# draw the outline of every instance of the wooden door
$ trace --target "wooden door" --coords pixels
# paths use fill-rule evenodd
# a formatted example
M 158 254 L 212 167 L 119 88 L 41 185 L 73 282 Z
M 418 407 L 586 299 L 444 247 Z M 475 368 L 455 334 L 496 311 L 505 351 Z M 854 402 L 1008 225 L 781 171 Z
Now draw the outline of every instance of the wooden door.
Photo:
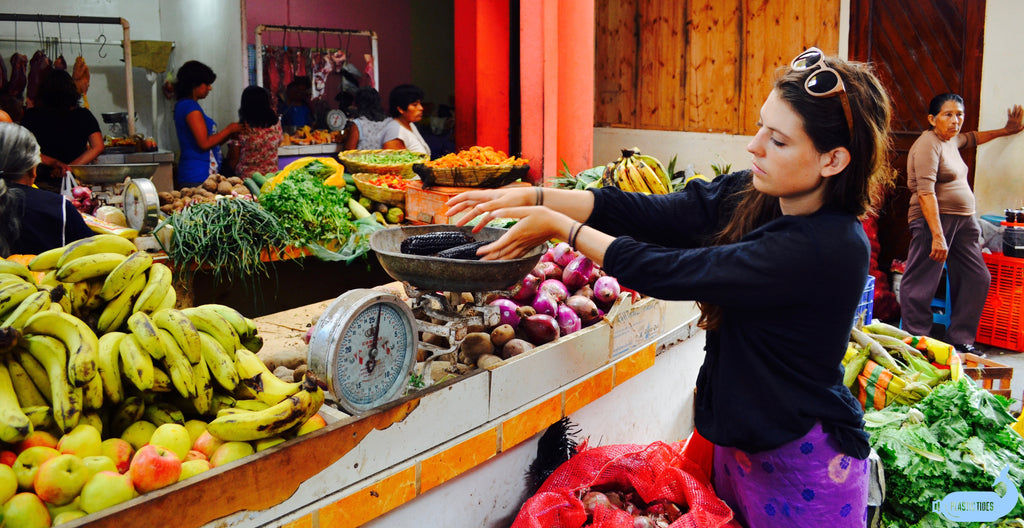
M 850 59 L 873 63 L 893 102 L 894 149 L 890 158 L 893 168 L 898 171 L 896 188 L 889 194 L 879 219 L 880 268 L 887 272 L 892 259 L 905 259 L 910 238 L 907 226 L 907 213 L 910 195 L 906 178 L 907 152 L 920 133 L 930 127 L 927 118 L 929 102 L 934 95 L 947 92 L 959 93 L 965 100 L 965 131 L 977 130 L 983 43 L 985 0 L 851 0 Z M 970 168 L 970 183 L 973 187 L 975 152 L 966 150 L 961 153 Z

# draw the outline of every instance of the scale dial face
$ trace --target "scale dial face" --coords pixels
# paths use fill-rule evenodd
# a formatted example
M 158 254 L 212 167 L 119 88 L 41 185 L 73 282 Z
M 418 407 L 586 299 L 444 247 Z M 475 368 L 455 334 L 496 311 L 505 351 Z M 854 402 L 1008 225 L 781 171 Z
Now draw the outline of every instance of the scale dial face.
M 155 186 L 149 179 L 132 179 L 125 184 L 122 205 L 126 218 L 129 227 L 137 230 L 142 234 L 149 232 L 157 225 L 159 218 L 159 199 Z
M 327 124 L 330 130 L 335 131 L 343 130 L 348 122 L 347 116 L 342 110 L 334 109 L 327 113 Z
M 415 362 L 417 347 L 417 331 L 411 311 L 406 304 L 392 294 L 371 290 L 353 290 L 341 296 L 322 314 L 310 339 L 310 366 L 314 373 L 327 379 L 329 390 L 344 409 L 356 413 L 371 409 L 400 396 L 407 386 Z M 326 368 L 326 373 L 317 372 Z

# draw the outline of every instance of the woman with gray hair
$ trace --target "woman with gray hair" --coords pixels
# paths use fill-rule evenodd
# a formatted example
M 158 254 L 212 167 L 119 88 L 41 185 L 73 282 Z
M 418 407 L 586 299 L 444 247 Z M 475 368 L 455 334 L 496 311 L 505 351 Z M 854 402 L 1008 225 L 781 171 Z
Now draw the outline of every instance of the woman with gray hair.
M 40 147 L 32 134 L 20 125 L 0 122 L 0 256 L 5 258 L 13 254 L 37 254 L 42 252 L 94 234 L 86 224 L 77 210 L 62 195 L 33 187 L 36 176 L 36 168 L 40 162 Z

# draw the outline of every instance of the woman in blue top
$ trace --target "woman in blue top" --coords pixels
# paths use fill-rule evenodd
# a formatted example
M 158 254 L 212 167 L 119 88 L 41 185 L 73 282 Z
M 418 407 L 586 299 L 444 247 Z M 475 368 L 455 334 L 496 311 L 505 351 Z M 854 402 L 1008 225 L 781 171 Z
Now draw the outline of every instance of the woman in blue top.
M 498 240 L 477 250 L 486 259 L 512 258 L 553 237 L 565 239 L 630 288 L 661 299 L 699 301 L 706 335 L 705 358 L 697 379 L 695 422 L 697 432 L 715 444 L 713 485 L 744 526 L 863 527 L 866 521 L 869 447 L 860 405 L 843 383 L 841 363 L 868 272 L 869 244 L 858 217 L 868 211 L 874 191 L 892 176 L 886 167 L 890 112 L 889 97 L 868 67 L 827 56 L 812 47 L 781 72 L 759 113 L 759 129 L 746 148 L 752 155 L 752 169 L 688 185 L 683 191 L 667 195 L 646 195 L 609 188 L 581 191 L 535 188 L 471 191 L 450 199 L 448 216 L 466 212 L 461 224 L 481 214 L 480 227 L 497 216 L 521 219 Z
M 216 131 L 216 123 L 204 113 L 198 101 L 208 96 L 217 75 L 206 65 L 197 61 L 187 61 L 178 71 L 175 86 L 176 103 L 174 113 L 174 119 L 178 141 L 181 152 L 178 166 L 177 187 L 191 187 L 202 183 L 210 175 L 218 172 L 221 161 L 220 145 L 241 129 L 239 123 L 231 123 L 220 131 Z

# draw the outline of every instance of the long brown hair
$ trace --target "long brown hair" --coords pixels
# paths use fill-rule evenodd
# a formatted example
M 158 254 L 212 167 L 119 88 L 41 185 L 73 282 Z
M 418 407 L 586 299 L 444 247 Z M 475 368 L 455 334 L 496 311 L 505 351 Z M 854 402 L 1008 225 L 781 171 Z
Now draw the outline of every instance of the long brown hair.
M 893 175 L 888 166 L 888 153 L 891 141 L 890 132 L 891 109 L 889 96 L 870 66 L 833 57 L 825 57 L 826 64 L 840 74 L 847 92 L 853 116 L 853 132 L 851 136 L 839 97 L 813 98 L 804 88 L 805 78 L 817 69 L 797 71 L 787 67 L 780 69 L 773 88 L 801 118 L 804 129 L 819 152 L 824 153 L 838 147 L 845 147 L 850 153 L 850 163 L 838 174 L 825 180 L 824 205 L 859 217 L 872 212 L 880 204 L 885 188 L 892 185 Z M 723 245 L 737 242 L 748 233 L 782 215 L 778 198 L 758 192 L 750 182 L 742 192 L 734 214 L 726 225 L 712 240 L 712 245 Z M 723 323 L 721 306 L 699 303 L 702 314 L 699 324 L 702 328 L 716 330 Z

